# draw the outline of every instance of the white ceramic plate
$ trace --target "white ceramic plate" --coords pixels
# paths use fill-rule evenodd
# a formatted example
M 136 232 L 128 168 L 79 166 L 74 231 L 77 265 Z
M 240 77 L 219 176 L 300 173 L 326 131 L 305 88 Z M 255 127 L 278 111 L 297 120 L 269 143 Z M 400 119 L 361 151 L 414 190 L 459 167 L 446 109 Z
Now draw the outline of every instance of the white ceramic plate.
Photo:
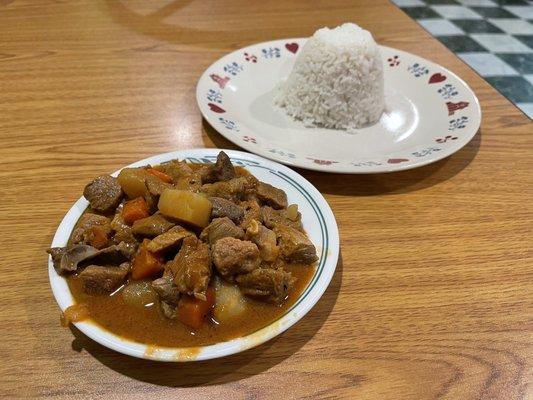
M 320 298 L 329 284 L 336 267 L 339 251 L 339 236 L 335 218 L 328 204 L 318 190 L 297 173 L 284 166 L 251 154 L 237 151 L 225 150 L 235 165 L 243 166 L 259 179 L 285 190 L 287 194 L 289 202 L 298 204 L 305 230 L 316 247 L 319 258 L 317 269 L 310 283 L 296 302 L 284 315 L 270 325 L 244 337 L 213 345 L 194 348 L 174 348 L 149 346 L 124 339 L 104 329 L 92 322 L 79 322 L 75 324 L 78 329 L 97 342 L 116 351 L 136 357 L 164 361 L 187 361 L 212 359 L 240 352 L 265 342 L 286 330 L 304 316 Z M 183 159 L 193 162 L 212 163 L 220 150 L 216 149 L 193 149 L 162 154 L 142 160 L 128 166 L 135 167 L 151 164 L 156 164 L 176 158 Z M 82 196 L 73 206 L 64 217 L 53 239 L 52 247 L 65 246 L 76 222 L 89 204 Z M 62 311 L 74 303 L 66 279 L 56 273 L 50 257 L 49 262 L 49 277 L 53 293 Z M 117 170 L 113 175 L 119 175 Z
M 481 112 L 478 100 L 466 83 L 447 69 L 415 55 L 391 48 L 380 46 L 384 65 L 386 109 L 378 123 L 350 134 L 344 131 L 308 127 L 294 120 L 273 104 L 273 96 L 279 83 L 288 77 L 298 52 L 307 39 L 287 39 L 256 44 L 236 51 L 219 59 L 204 72 L 197 85 L 197 102 L 204 117 L 223 136 L 249 151 L 286 164 L 309 169 L 341 173 L 381 173 L 414 168 L 431 163 L 451 155 L 469 142 L 480 126 Z

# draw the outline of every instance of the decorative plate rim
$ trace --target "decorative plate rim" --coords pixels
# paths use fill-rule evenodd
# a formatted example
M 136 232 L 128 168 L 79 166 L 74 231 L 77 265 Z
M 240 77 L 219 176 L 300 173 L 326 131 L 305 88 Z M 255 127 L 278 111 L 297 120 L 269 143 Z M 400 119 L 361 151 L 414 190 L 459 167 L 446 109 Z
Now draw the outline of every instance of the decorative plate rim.
M 413 156 L 421 151 L 435 149 L 425 155 L 405 160 L 401 158 L 393 158 L 385 161 L 386 157 L 381 157 L 378 165 L 371 165 L 377 163 L 366 159 L 348 164 L 335 161 L 317 160 L 309 157 L 309 162 L 302 158 L 292 158 L 284 157 L 274 154 L 265 148 L 255 145 L 252 131 L 247 130 L 248 135 L 236 137 L 219 119 L 224 119 L 215 111 L 218 104 L 207 104 L 205 100 L 205 89 L 214 79 L 212 74 L 223 80 L 217 73 L 221 73 L 224 63 L 228 65 L 251 49 L 260 47 L 269 48 L 276 46 L 280 48 L 289 44 L 297 44 L 301 46 L 308 38 L 288 38 L 257 43 L 238 49 L 221 57 L 210 65 L 203 73 L 197 83 L 196 90 L 196 97 L 198 106 L 204 118 L 217 132 L 238 146 L 257 155 L 291 166 L 316 171 L 346 174 L 368 174 L 396 172 L 421 167 L 443 159 L 453 154 L 468 144 L 477 133 L 481 124 L 482 114 L 481 108 L 478 98 L 466 82 L 453 72 L 442 66 L 424 58 L 408 52 L 390 47 L 380 45 L 380 49 L 422 61 L 433 70 L 434 75 L 441 73 L 456 80 L 461 87 L 471 99 L 466 103 L 469 107 L 467 113 L 471 118 L 468 129 L 463 130 L 460 138 L 449 136 L 459 139 L 443 148 L 437 148 L 438 145 L 431 141 L 434 137 L 429 137 L 424 149 L 414 150 L 418 147 L 413 147 L 409 150 Z M 224 84 L 232 79 L 226 75 L 227 80 Z M 443 140 L 447 140 L 448 136 L 444 136 Z M 240 119 L 231 118 L 236 122 Z M 452 113 L 449 117 L 456 116 Z M 385 73 L 389 71 L 385 67 Z M 359 164 L 355 168 L 353 164 Z M 371 164 L 362 167 L 363 164 Z M 230 119 L 226 121 L 233 123 Z M 397 159 L 402 161 L 396 163 Z M 322 162 L 330 164 L 319 164 Z
M 240 338 L 207 346 L 175 348 L 142 344 L 118 336 L 93 322 L 78 322 L 73 324 L 87 336 L 106 347 L 127 355 L 151 360 L 176 362 L 197 361 L 217 358 L 241 352 L 261 344 L 284 332 L 306 315 L 322 296 L 329 285 L 336 269 L 340 247 L 338 228 L 333 212 L 320 192 L 307 180 L 287 167 L 253 154 L 232 150 L 224 150 L 235 163 L 246 163 L 249 168 L 262 168 L 284 180 L 304 196 L 315 212 L 320 228 L 321 239 L 320 256 L 314 276 L 295 303 L 280 317 L 267 326 Z M 140 160 L 124 167 L 134 167 L 162 162 L 177 158 L 191 160 L 214 160 L 221 149 L 190 149 L 163 153 Z M 65 245 L 76 221 L 89 204 L 82 196 L 74 204 L 64 216 L 53 238 L 52 247 Z M 49 279 L 53 294 L 62 312 L 75 302 L 65 279 L 56 273 L 49 255 L 48 261 Z M 121 168 L 112 174 L 116 176 L 120 172 Z

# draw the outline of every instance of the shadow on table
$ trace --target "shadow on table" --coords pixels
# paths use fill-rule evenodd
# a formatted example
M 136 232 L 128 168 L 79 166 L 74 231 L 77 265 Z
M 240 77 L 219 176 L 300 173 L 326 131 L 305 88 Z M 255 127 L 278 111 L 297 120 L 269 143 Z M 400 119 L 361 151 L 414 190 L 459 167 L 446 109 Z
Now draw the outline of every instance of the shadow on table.
M 88 338 L 75 327 L 70 327 L 75 337 L 71 347 L 78 352 L 84 349 L 100 362 L 113 370 L 137 380 L 164 386 L 179 387 L 219 384 L 239 380 L 265 371 L 286 359 L 296 352 L 312 338 L 326 321 L 336 302 L 342 282 L 343 262 L 340 254 L 336 271 L 328 288 L 314 308 L 295 325 L 279 336 L 257 347 L 241 353 L 219 359 L 205 361 L 184 363 L 166 363 L 134 358 L 112 351 Z
M 427 188 L 447 180 L 459 173 L 473 161 L 477 154 L 481 145 L 482 135 L 481 128 L 467 145 L 449 157 L 425 166 L 409 170 L 389 173 L 373 174 L 339 174 L 313 171 L 292 167 L 296 171 L 310 181 L 321 193 L 345 196 L 371 196 L 376 195 L 405 193 Z M 202 124 L 204 132 L 216 147 L 224 149 L 235 149 L 245 151 L 222 136 L 203 118 Z M 203 142 L 206 146 L 211 147 L 211 143 Z

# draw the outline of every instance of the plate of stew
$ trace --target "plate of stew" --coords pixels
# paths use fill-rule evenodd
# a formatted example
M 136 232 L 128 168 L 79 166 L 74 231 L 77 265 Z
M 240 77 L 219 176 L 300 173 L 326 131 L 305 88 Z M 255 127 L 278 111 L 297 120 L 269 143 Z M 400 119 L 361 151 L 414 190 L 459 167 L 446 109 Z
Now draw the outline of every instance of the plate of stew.
M 238 151 L 210 149 L 193 149 L 162 154 L 139 161 L 109 175 L 103 174 L 86 183 L 82 196 L 67 213 L 60 224 L 49 249 L 49 276 L 53 293 L 62 312 L 61 319 L 63 325 L 73 324 L 90 338 L 109 348 L 131 356 L 162 361 L 187 361 L 211 359 L 240 352 L 263 343 L 286 330 L 303 317 L 316 303 L 329 285 L 337 264 L 339 249 L 338 229 L 331 209 L 319 191 L 300 175 L 286 167 L 258 156 Z

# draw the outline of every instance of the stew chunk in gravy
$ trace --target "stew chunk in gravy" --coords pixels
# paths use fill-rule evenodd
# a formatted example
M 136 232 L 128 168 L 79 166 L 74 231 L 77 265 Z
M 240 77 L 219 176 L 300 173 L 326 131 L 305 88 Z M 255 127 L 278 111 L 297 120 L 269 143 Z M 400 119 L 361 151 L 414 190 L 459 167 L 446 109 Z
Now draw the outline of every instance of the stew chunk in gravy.
M 288 205 L 286 193 L 281 189 L 260 181 L 244 169 L 233 166 L 225 153 L 220 151 L 215 164 L 190 164 L 177 159 L 160 165 L 123 169 L 117 178 L 106 175 L 97 177 L 86 186 L 83 193 L 91 206 L 77 222 L 66 247 L 49 249 L 56 271 L 67 278 L 78 307 L 83 307 L 83 313 L 71 311 L 64 315 L 83 315 L 113 332 L 127 338 L 150 344 L 172 346 L 205 345 L 245 335 L 263 327 L 283 314 L 295 301 L 314 273 L 314 265 L 317 260 L 316 249 L 303 230 L 297 204 Z

